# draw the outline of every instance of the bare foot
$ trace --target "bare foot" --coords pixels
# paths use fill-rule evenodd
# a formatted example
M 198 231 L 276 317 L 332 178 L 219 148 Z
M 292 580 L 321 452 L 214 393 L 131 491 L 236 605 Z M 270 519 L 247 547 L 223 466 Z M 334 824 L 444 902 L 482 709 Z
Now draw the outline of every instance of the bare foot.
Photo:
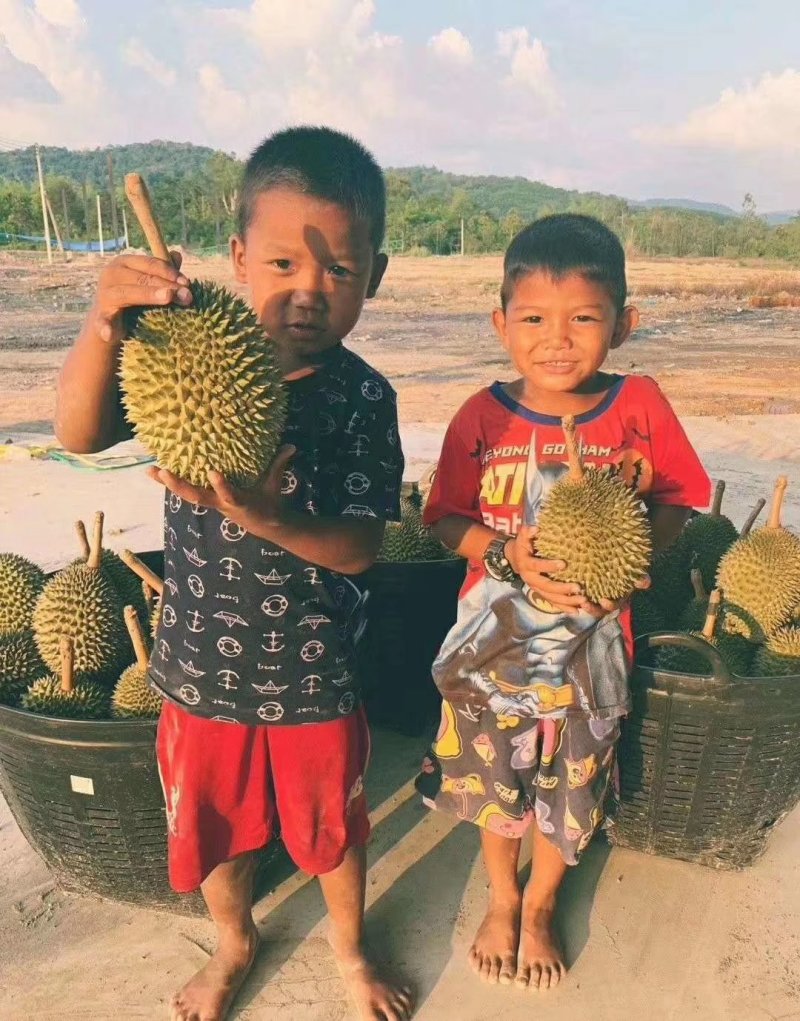
M 545 907 L 525 905 L 523 912 L 516 982 L 517 987 L 532 990 L 544 990 L 555 987 L 566 973 L 566 967 L 553 927 L 554 905 Z
M 468 954 L 468 959 L 472 968 L 483 980 L 493 984 L 510 984 L 514 979 L 517 969 L 517 953 L 520 934 L 520 901 L 512 901 L 491 903 Z
M 414 1005 L 411 991 L 408 987 L 395 985 L 381 978 L 360 949 L 340 952 L 331 940 L 335 959 L 344 983 L 357 1011 L 358 1017 L 364 1021 L 404 1021 L 411 1017 Z
M 257 930 L 254 926 L 246 936 L 221 938 L 219 947 L 205 966 L 193 976 L 185 986 L 173 997 L 170 1007 L 170 1021 L 223 1021 L 254 961 L 259 941 Z

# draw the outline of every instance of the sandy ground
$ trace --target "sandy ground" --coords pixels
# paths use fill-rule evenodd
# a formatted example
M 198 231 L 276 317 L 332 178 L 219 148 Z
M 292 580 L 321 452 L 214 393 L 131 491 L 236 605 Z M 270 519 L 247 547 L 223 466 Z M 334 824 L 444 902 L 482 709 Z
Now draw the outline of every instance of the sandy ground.
M 512 991 L 486 988 L 470 975 L 463 959 L 480 918 L 486 890 L 475 831 L 424 811 L 406 791 L 426 742 L 378 731 L 368 789 L 378 820 L 369 849 L 368 920 L 378 953 L 416 985 L 423 1019 L 565 1019 L 588 1013 L 599 1021 L 635 1016 L 652 1021 L 800 1021 L 800 808 L 774 832 L 765 857 L 745 873 L 723 873 L 594 844 L 581 867 L 569 875 L 560 910 L 560 924 L 572 973 L 562 990 L 533 999 Z M 58 890 L 0 802 L 0 1020 L 162 1018 L 169 994 L 205 960 L 213 942 L 209 923 L 74 897 Z M 664 382 L 711 474 L 729 481 L 729 513 L 738 522 L 781 471 L 800 485 L 800 395 L 796 380 L 800 310 L 750 310 L 742 304 L 731 267 L 730 297 L 685 295 L 652 297 L 650 334 L 632 343 L 618 367 L 651 372 Z M 24 553 L 51 569 L 74 556 L 73 520 L 105 509 L 109 546 L 148 550 L 160 544 L 160 493 L 141 468 L 90 473 L 26 457 L 27 447 L 48 441 L 55 373 L 87 302 L 97 267 L 86 265 L 34 274 L 41 287 L 33 287 L 31 267 L 0 265 L 0 443 L 11 439 L 17 455 L 0 461 L 0 548 Z M 445 421 L 467 393 L 505 370 L 485 324 L 498 266 L 476 259 L 463 266 L 463 303 L 425 262 L 406 261 L 399 281 L 366 313 L 352 345 L 392 378 L 399 391 L 409 478 L 436 457 Z M 239 1002 L 238 1019 L 259 1021 L 279 1015 L 287 1021 L 338 1021 L 349 1016 L 343 990 L 325 948 L 323 902 L 316 884 L 290 879 L 256 907 L 265 947 Z M 800 488 L 788 498 L 787 523 L 800 529 Z

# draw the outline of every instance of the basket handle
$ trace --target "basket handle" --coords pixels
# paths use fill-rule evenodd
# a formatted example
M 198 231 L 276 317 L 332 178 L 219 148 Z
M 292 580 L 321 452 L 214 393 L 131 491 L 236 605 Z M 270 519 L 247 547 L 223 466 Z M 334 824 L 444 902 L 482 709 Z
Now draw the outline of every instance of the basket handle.
M 635 643 L 637 650 L 640 646 L 646 649 L 662 646 L 679 646 L 688 648 L 706 659 L 711 667 L 709 678 L 692 678 L 692 682 L 696 682 L 704 689 L 728 686 L 733 682 L 727 666 L 716 648 L 693 635 L 674 632 L 676 633 L 659 633 L 640 636 Z M 677 675 L 676 677 L 659 679 L 657 687 L 672 691 L 686 686 L 686 675 Z

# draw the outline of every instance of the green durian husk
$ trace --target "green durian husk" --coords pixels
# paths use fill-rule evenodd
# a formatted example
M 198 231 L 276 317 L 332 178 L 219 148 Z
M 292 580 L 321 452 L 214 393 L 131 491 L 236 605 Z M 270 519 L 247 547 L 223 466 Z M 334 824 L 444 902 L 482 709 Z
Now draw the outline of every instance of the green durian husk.
M 29 630 L 9 635 L 0 635 L 0 704 L 11 705 L 17 704 L 19 698 L 33 681 L 47 673 L 46 668 L 39 655 L 33 632 Z
M 644 635 L 667 630 L 667 621 L 658 603 L 649 591 L 636 591 L 631 598 L 631 610 L 632 628 L 634 637 L 638 638 Z
M 377 558 L 381 562 L 413 562 L 443 560 L 456 558 L 456 554 L 441 543 L 423 522 L 421 495 L 415 483 L 412 488 L 401 496 L 401 522 L 387 522 L 382 545 Z
M 719 565 L 716 583 L 723 593 L 726 606 L 724 630 L 742 635 L 750 641 L 760 644 L 764 642 L 768 635 L 789 622 L 800 597 L 800 538 L 782 528 L 762 528 L 737 541 L 725 555 Z
M 739 537 L 739 533 L 731 521 L 723 515 L 698 515 L 687 523 L 682 534 L 682 539 L 689 551 L 693 566 L 701 571 L 704 588 L 709 592 L 714 588 L 719 564 L 722 558 Z
M 719 633 L 710 639 L 704 636 L 701 631 L 690 632 L 695 637 L 715 648 L 732 675 L 747 677 L 753 653 L 752 646 L 741 637 Z M 693 675 L 708 675 L 712 670 L 708 659 L 692 649 L 681 646 L 661 646 L 656 649 L 655 664 L 658 669 Z
M 31 628 L 32 618 L 36 601 L 46 582 L 46 576 L 42 570 L 26 558 L 10 553 L 0 553 L 0 635 L 14 634 Z
M 53 675 L 49 675 L 34 682 L 20 699 L 20 706 L 29 712 L 66 719 L 100 719 L 107 718 L 109 714 L 109 691 L 96 681 L 76 679 L 73 689 L 68 692 L 62 690 L 61 679 Z
M 109 549 L 103 548 L 101 554 L 100 569 L 118 596 L 122 605 L 133 605 L 139 615 L 144 618 L 148 616 L 140 579 L 122 560 L 115 552 Z M 73 564 L 86 564 L 86 559 L 78 559 Z
M 800 676 L 800 626 L 791 626 L 779 629 L 767 639 L 766 643 L 757 650 L 752 664 L 751 675 L 755 677 L 762 676 Z
M 164 700 L 148 685 L 147 672 L 134 664 L 123 672 L 114 690 L 111 701 L 111 715 L 115 718 L 155 718 L 159 716 Z
M 269 466 L 281 441 L 286 415 L 286 394 L 272 345 L 249 305 L 216 283 L 192 282 L 193 303 L 187 308 L 152 309 L 139 318 L 134 334 L 123 346 L 120 375 L 124 408 L 137 436 L 159 465 L 194 485 L 208 486 L 208 469 L 215 469 L 237 486 L 252 486 Z
M 693 564 L 693 555 L 680 536 L 671 546 L 655 555 L 650 571 L 651 583 L 650 592 L 664 614 L 668 627 L 676 627 L 681 613 L 695 595 L 691 581 L 691 571 Z

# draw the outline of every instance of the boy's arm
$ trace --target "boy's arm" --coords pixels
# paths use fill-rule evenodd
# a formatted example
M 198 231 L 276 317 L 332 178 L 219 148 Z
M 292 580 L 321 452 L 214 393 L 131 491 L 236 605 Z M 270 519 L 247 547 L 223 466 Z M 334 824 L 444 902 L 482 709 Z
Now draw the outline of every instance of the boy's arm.
M 117 375 L 121 346 L 124 336 L 123 309 L 137 306 L 167 305 L 175 301 L 184 306 L 191 302 L 188 280 L 179 273 L 180 257 L 176 255 L 174 265 L 146 256 L 120 256 L 111 261 L 101 274 L 95 301 L 76 342 L 68 354 L 58 378 L 54 428 L 57 437 L 65 448 L 76 453 L 94 453 L 131 436 L 121 407 Z

